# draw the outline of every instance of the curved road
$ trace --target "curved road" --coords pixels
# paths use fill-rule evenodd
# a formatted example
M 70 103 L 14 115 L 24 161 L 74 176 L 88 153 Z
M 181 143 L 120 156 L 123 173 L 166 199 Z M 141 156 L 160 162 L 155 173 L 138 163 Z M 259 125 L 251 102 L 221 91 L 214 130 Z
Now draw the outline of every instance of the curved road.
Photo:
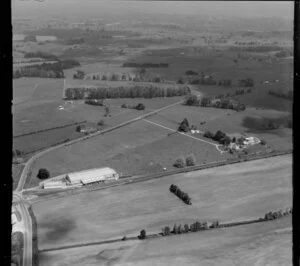
M 24 238 L 23 257 L 22 266 L 32 266 L 32 222 L 31 217 L 28 211 L 26 204 L 28 204 L 29 203 L 25 200 L 24 200 L 21 194 L 17 192 L 13 192 L 13 203 L 15 203 L 15 207 L 19 212 L 21 215 L 24 225 L 24 230 L 23 232 Z

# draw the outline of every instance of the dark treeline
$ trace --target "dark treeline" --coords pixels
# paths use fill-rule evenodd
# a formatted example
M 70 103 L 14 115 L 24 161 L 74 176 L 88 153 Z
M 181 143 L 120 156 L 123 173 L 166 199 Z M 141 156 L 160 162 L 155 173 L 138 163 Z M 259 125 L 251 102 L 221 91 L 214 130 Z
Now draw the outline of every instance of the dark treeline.
M 212 139 L 219 142 L 219 143 L 224 145 L 228 145 L 232 142 L 234 142 L 237 140 L 233 139 L 233 140 L 225 133 L 219 130 L 214 134 L 209 131 L 206 131 L 203 135 L 204 137 Z
M 239 51 L 256 52 L 263 52 L 276 51 L 281 50 L 281 47 L 273 45 L 268 45 L 270 46 L 263 45 L 265 46 L 255 46 L 239 47 L 231 47 L 230 50 Z
M 188 224 L 184 224 L 183 226 L 175 224 L 174 225 L 172 231 L 169 226 L 166 226 L 162 228 L 162 232 L 159 234 L 163 236 L 168 236 L 172 235 L 181 234 L 192 232 L 197 232 L 199 231 L 212 229 L 229 227 L 243 225 L 260 222 L 265 221 L 273 220 L 290 215 L 293 211 L 291 206 L 290 208 L 286 208 L 285 210 L 273 211 L 266 213 L 264 217 L 256 219 L 245 221 L 220 224 L 218 220 L 213 221 L 209 226 L 207 222 L 206 221 L 202 222 L 197 221 L 189 225 Z
M 170 189 L 169 187 L 170 192 L 174 193 L 177 197 L 178 197 L 185 203 L 189 205 L 192 205 L 191 200 L 191 199 L 188 194 L 182 191 L 175 185 L 171 184 Z
M 98 106 L 104 106 L 103 101 L 103 99 L 86 99 L 85 102 L 85 104 L 93 105 Z
M 13 70 L 13 78 L 30 77 L 54 78 L 64 78 L 64 74 L 63 69 L 67 69 L 72 68 L 76 66 L 80 66 L 80 64 L 78 61 L 71 59 L 66 59 L 68 60 L 64 60 L 54 63 L 45 63 L 38 65 L 39 64 L 28 66 L 22 67 L 15 70 Z
M 281 98 L 289 100 L 293 100 L 293 92 L 294 91 L 290 90 L 286 93 L 279 91 L 273 91 L 271 90 L 267 93 L 270 95 Z
M 129 63 L 124 63 L 122 67 L 139 68 L 168 68 L 169 66 L 169 64 L 167 63 L 139 63 L 127 62 Z
M 71 38 L 67 40 L 66 41 L 66 45 L 72 45 L 81 44 L 85 42 L 84 38 L 80 37 L 78 38 Z
M 39 51 L 35 52 L 31 52 L 25 53 L 24 58 L 42 58 L 48 60 L 54 60 L 52 61 L 58 60 L 58 57 L 54 55 L 49 53 L 46 53 Z
M 74 88 L 69 88 L 65 90 L 65 98 L 69 100 L 74 99 L 72 100 L 87 99 L 94 99 L 117 98 L 145 98 L 166 97 L 181 96 L 186 95 L 190 93 L 190 87 L 170 88 L 172 87 L 166 88 L 162 88 L 151 85 L 149 86 L 144 86 L 122 87 L 124 86 L 116 87 L 109 87 L 105 88 L 101 87 L 91 88 L 78 87 Z

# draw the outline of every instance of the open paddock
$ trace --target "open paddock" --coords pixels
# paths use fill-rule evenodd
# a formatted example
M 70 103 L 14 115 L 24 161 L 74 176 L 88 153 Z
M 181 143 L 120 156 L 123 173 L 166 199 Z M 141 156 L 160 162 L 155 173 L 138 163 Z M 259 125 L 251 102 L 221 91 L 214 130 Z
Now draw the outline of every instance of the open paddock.
M 177 224 L 190 223 L 196 220 L 209 222 L 216 219 L 220 221 L 245 220 L 263 216 L 266 212 L 292 206 L 292 159 L 291 155 L 276 157 L 230 165 L 183 174 L 169 176 L 158 179 L 100 190 L 71 196 L 65 196 L 64 200 L 56 199 L 35 203 L 33 207 L 39 226 L 38 230 L 39 244 L 41 249 L 57 246 L 84 242 L 102 240 L 131 235 L 137 235 L 142 228 L 149 232 L 159 232 L 163 226 Z M 187 206 L 169 191 L 169 186 L 174 183 L 188 193 L 192 200 L 192 206 Z
M 41 264 L 46 266 L 51 265 L 55 262 L 57 266 L 68 265 L 79 266 L 83 264 L 88 265 L 106 265 L 110 263 L 121 264 L 125 266 L 130 266 L 137 265 L 141 266 L 160 265 L 199 265 L 199 261 L 206 265 L 232 265 L 236 264 L 240 265 L 251 266 L 260 263 L 263 265 L 292 265 L 292 241 L 291 218 L 287 217 L 270 222 L 242 226 L 188 234 L 169 237 L 151 240 L 125 242 L 95 246 L 84 247 L 58 251 L 54 251 L 40 254 L 39 259 Z

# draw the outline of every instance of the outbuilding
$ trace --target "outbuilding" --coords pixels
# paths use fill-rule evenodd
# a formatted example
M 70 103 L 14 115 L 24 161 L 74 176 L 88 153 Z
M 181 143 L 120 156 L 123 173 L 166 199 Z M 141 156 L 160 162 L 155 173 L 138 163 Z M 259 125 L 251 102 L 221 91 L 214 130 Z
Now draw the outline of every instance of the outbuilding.
M 118 180 L 119 176 L 114 169 L 107 167 L 103 168 L 96 168 L 77 172 L 66 174 L 66 178 L 70 183 L 71 185 L 84 184 L 88 184 L 102 181 L 113 180 Z

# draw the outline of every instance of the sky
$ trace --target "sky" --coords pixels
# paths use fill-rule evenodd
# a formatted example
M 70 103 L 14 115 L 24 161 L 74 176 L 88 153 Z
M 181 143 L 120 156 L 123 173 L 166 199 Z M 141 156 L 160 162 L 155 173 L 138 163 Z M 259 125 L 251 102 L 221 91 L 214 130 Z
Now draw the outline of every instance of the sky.
M 214 16 L 222 15 L 244 17 L 277 17 L 293 19 L 293 1 L 209 1 L 144 1 L 109 0 L 45 0 L 41 2 L 33 0 L 12 0 L 12 17 L 31 17 L 60 16 L 81 16 L 85 18 L 88 16 L 94 17 L 101 16 L 101 14 L 140 13 L 151 13 L 180 14 L 206 14 Z

